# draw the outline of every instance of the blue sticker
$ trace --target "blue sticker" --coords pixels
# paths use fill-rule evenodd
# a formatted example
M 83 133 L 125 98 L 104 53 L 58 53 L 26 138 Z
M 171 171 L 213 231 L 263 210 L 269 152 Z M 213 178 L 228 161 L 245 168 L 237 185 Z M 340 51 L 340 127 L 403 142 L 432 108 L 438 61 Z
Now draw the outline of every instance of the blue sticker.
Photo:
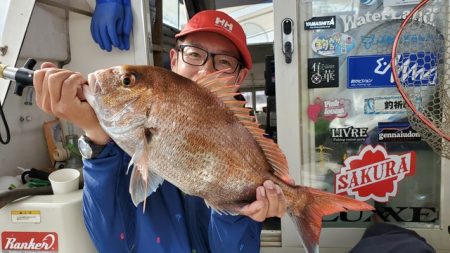
M 347 59 L 347 69 L 348 75 L 347 84 L 347 88 L 351 89 L 356 88 L 374 88 L 395 87 L 395 83 L 393 77 L 390 63 L 391 59 L 391 55 L 384 55 L 350 56 Z M 399 77 L 402 82 L 406 82 L 408 85 L 425 86 L 435 85 L 437 83 L 436 66 L 436 58 L 434 53 L 420 52 L 416 54 L 402 54 L 397 60 L 400 67 Z

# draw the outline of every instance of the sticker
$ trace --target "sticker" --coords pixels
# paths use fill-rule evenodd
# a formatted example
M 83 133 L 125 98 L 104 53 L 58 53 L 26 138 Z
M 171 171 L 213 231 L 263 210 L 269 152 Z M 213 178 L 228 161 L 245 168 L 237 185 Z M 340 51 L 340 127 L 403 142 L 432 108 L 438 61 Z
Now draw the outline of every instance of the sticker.
M 383 0 L 383 6 L 386 7 L 397 6 L 410 5 L 417 4 L 421 2 L 421 0 Z
M 338 56 L 346 54 L 352 50 L 355 46 L 355 41 L 351 36 L 341 33 L 337 32 L 330 35 L 321 34 L 312 41 L 312 50 L 316 53 L 323 56 Z
M 408 122 L 378 122 L 378 142 L 400 142 L 417 141 L 421 141 L 421 135 L 414 130 Z
M 368 133 L 368 128 L 356 128 L 352 126 L 348 126 L 350 127 L 342 128 L 330 128 L 330 136 L 333 142 L 363 142 L 368 136 L 367 131 Z
M 1 233 L 2 240 L 2 252 L 15 253 L 25 253 L 23 252 L 31 253 L 35 252 L 44 253 L 58 253 L 58 235 L 53 232 L 25 232 L 5 231 Z
M 400 39 L 403 44 L 407 44 L 411 45 L 414 44 L 414 46 L 419 47 L 422 45 L 424 46 L 428 45 L 427 43 L 434 43 L 442 41 L 443 43 L 443 38 L 439 34 L 433 33 L 419 33 L 415 34 L 411 33 L 403 34 Z M 395 35 L 389 34 L 379 34 L 374 33 L 361 36 L 361 43 L 365 49 L 370 49 L 376 46 L 384 46 L 382 47 L 390 46 L 394 43 Z
M 321 98 L 317 98 L 314 102 L 314 104 L 309 105 L 307 111 L 308 117 L 315 123 L 319 117 L 330 121 L 336 118 L 346 118 L 352 102 L 348 99 L 342 99 L 322 100 Z
M 39 210 L 15 210 L 11 211 L 11 219 L 13 223 L 40 223 L 41 221 L 41 214 Z
M 347 69 L 348 73 L 347 88 L 375 88 L 396 87 L 393 77 L 390 63 L 391 59 L 391 55 L 385 55 L 351 56 L 347 58 Z M 404 54 L 398 57 L 397 61 L 401 71 L 398 73 L 399 79 L 405 81 L 410 85 L 421 85 L 428 86 L 436 84 L 437 79 L 436 70 L 436 58 L 434 53 L 419 52 L 416 54 Z
M 339 57 L 330 57 L 326 58 L 308 58 L 308 88 L 320 88 L 339 87 Z
M 382 221 L 389 222 L 397 222 L 401 223 L 408 222 L 431 223 L 435 223 L 439 224 L 440 216 L 439 207 L 431 206 L 426 205 L 430 202 L 428 198 L 424 197 L 420 198 L 420 202 L 428 201 L 429 202 L 420 205 L 410 206 L 396 206 L 374 205 L 375 210 L 373 210 Z M 332 215 L 328 216 L 322 220 L 325 222 L 362 222 L 373 223 L 373 213 L 360 211 L 361 212 L 342 212 Z M 416 194 L 419 196 L 424 196 L 420 194 Z
M 406 106 L 404 101 L 401 96 L 378 96 L 364 99 L 364 114 L 401 114 L 406 113 Z
M 313 17 L 310 19 L 305 21 L 304 24 L 304 29 L 307 30 L 329 29 L 333 29 L 336 28 L 336 16 L 325 16 L 323 17 Z
M 377 1 L 377 0 L 360 0 L 361 4 L 369 6 L 373 5 L 378 2 Z
M 359 14 L 347 15 L 342 15 L 336 16 L 343 20 L 343 33 L 360 27 L 366 25 L 374 23 L 379 22 L 394 20 L 401 20 L 405 19 L 410 12 L 410 10 L 405 10 L 397 8 L 385 7 L 382 11 L 370 12 L 372 11 L 362 12 Z M 436 20 L 436 15 L 440 12 L 439 7 L 434 7 L 430 8 L 424 8 L 418 11 L 415 15 L 415 20 L 418 22 L 427 24 L 435 26 Z M 355 13 L 360 13 L 358 12 L 352 12 Z
M 398 187 L 398 183 L 407 176 L 411 176 L 415 174 L 416 153 L 413 151 L 400 155 L 388 155 L 384 147 L 378 145 L 375 147 L 369 145 L 364 147 L 358 155 L 348 157 L 344 162 L 345 167 L 341 168 L 339 173 L 335 174 L 335 193 L 337 194 L 353 196 L 360 201 L 366 201 L 370 199 L 380 202 L 387 202 L 389 198 L 397 196 Z

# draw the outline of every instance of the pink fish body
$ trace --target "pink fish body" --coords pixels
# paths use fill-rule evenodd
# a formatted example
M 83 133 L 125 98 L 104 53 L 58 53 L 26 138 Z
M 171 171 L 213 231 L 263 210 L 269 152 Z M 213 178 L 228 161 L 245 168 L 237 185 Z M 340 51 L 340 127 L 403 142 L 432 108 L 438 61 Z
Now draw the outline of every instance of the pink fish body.
M 215 74 L 195 82 L 161 68 L 146 66 L 120 66 L 97 71 L 89 76 L 89 87 L 84 89 L 85 96 L 95 111 L 103 128 L 120 147 L 132 157 L 133 170 L 130 186 L 130 193 L 135 204 L 142 202 L 165 180 L 175 185 L 185 193 L 202 197 L 208 205 L 220 212 L 235 214 L 245 205 L 255 201 L 257 187 L 262 185 L 265 180 L 271 180 L 280 186 L 285 195 L 289 214 L 297 226 L 307 252 L 317 252 L 320 233 L 322 216 L 346 210 L 372 210 L 371 206 L 363 202 L 310 188 L 286 183 L 288 176 L 288 168 L 286 159 L 277 145 L 271 140 L 263 136 L 263 132 L 249 115 L 249 109 L 243 108 L 241 102 L 234 99 L 236 87 L 225 85 Z

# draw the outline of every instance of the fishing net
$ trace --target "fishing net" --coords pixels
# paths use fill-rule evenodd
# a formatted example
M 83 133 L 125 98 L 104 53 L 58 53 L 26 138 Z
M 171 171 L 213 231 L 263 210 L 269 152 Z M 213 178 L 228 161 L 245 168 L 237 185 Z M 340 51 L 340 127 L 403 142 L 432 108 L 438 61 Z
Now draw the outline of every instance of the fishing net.
M 450 103 L 449 94 L 450 90 L 449 71 L 450 58 L 449 35 L 449 6 L 448 1 L 433 0 L 423 0 L 407 15 L 397 34 L 393 45 L 391 62 L 393 77 L 400 93 L 405 101 L 408 119 L 413 129 L 418 132 L 425 141 L 431 146 L 433 150 L 450 159 Z

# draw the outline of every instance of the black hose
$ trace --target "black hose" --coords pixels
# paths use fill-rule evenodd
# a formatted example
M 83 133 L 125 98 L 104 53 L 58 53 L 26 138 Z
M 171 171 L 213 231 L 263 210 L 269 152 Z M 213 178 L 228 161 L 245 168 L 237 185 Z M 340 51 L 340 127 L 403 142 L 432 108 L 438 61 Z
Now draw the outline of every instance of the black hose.
M 5 127 L 6 135 L 6 140 L 4 140 L 0 132 L 0 142 L 5 145 L 9 143 L 11 138 L 8 124 L 6 120 L 6 118 L 3 111 L 3 107 L 0 103 L 0 114 Z

